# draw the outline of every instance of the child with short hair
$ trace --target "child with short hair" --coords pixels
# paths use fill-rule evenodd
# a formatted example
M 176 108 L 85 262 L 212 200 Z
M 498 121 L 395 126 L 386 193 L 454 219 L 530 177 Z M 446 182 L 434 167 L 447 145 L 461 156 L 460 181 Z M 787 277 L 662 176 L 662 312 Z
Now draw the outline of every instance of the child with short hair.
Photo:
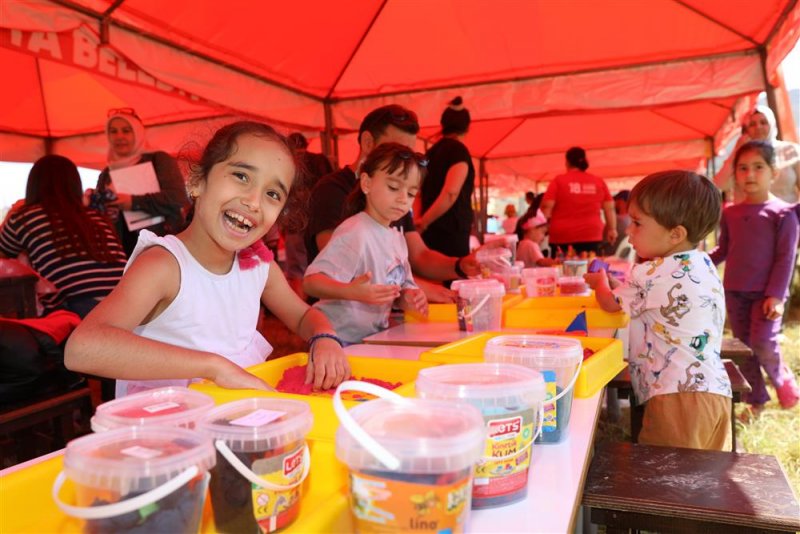
M 541 266 L 550 266 L 554 264 L 554 260 L 544 256 L 541 249 L 541 245 L 547 235 L 548 226 L 548 222 L 541 210 L 537 210 L 536 215 L 528 219 L 521 224 L 521 229 L 523 233 L 523 238 L 519 243 L 517 247 L 517 260 L 523 262 L 526 268 Z
M 688 171 L 672 170 L 649 175 L 637 184 L 631 192 L 629 203 L 630 225 L 627 231 L 632 246 L 644 262 L 633 266 L 628 282 L 613 289 L 605 271 L 583 275 L 603 309 L 611 312 L 623 309 L 631 316 L 629 350 L 630 375 L 637 402 L 646 404 L 639 442 L 654 445 L 716 450 L 731 450 L 731 385 L 720 356 L 724 319 L 724 295 L 721 281 L 711 260 L 706 253 L 697 249 L 698 243 L 715 228 L 720 218 L 721 198 L 715 186 L 704 177 Z
M 117 397 L 165 385 L 188 385 L 192 379 L 205 378 L 227 388 L 270 389 L 262 380 L 241 369 L 264 361 L 272 348 L 256 329 L 260 307 L 262 303 L 301 337 L 310 341 L 311 355 L 306 380 L 323 389 L 331 388 L 350 376 L 349 365 L 333 329 L 325 316 L 302 302 L 292 290 L 261 240 L 277 219 L 287 217 L 289 209 L 299 208 L 290 193 L 298 171 L 285 138 L 267 125 L 243 120 L 220 128 L 208 143 L 198 164 L 194 166 L 189 184 L 190 196 L 195 199 L 194 216 L 188 228 L 177 235 L 160 237 L 143 230 L 119 285 L 91 312 L 68 340 L 64 361 L 71 370 L 117 379 Z
M 752 387 L 752 392 L 744 396 L 754 415 L 758 414 L 770 397 L 767 391 L 761 368 L 766 371 L 776 389 L 779 402 L 783 408 L 791 408 L 800 401 L 800 389 L 792 372 L 783 361 L 777 337 L 781 329 L 782 317 L 794 266 L 798 240 L 798 221 L 794 206 L 769 194 L 771 185 L 777 174 L 775 149 L 770 143 L 762 141 L 750 141 L 738 148 L 734 158 L 734 172 L 737 188 L 744 196 L 742 203 L 730 206 L 723 211 L 718 245 L 710 255 L 715 264 L 726 262 L 724 281 L 727 308 L 733 334 L 753 350 L 753 355 L 742 364 L 741 371 Z
M 303 288 L 307 294 L 321 299 L 315 306 L 327 316 L 346 343 L 358 343 L 365 337 L 387 328 L 389 316 L 393 303 L 405 310 L 413 310 L 427 316 L 427 300 L 424 293 L 415 285 L 408 258 L 408 250 L 405 240 L 399 230 L 390 226 L 391 222 L 399 219 L 407 214 L 420 187 L 427 160 L 421 155 L 398 143 L 383 143 L 372 150 L 360 168 L 360 182 L 348 198 L 349 212 L 354 214 L 337 227 L 330 240 L 308 268 L 304 279 Z

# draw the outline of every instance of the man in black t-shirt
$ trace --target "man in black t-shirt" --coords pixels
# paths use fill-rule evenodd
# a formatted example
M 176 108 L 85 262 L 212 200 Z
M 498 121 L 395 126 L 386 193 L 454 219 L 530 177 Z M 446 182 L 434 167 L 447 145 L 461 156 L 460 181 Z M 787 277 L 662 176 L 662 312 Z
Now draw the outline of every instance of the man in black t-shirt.
M 359 131 L 359 154 L 356 162 L 322 178 L 312 190 L 309 201 L 308 224 L 306 228 L 305 241 L 309 265 L 330 239 L 334 230 L 344 219 L 344 212 L 347 195 L 356 187 L 357 179 L 355 171 L 375 146 L 385 142 L 396 142 L 414 148 L 419 127 L 416 114 L 398 105 L 388 105 L 373 110 L 362 121 Z M 424 290 L 430 302 L 452 302 L 455 295 L 438 283 L 424 280 L 444 281 L 479 274 L 480 269 L 474 255 L 465 255 L 458 258 L 446 256 L 427 247 L 416 229 L 410 213 L 392 224 L 402 227 L 409 251 L 409 260 L 419 287 Z

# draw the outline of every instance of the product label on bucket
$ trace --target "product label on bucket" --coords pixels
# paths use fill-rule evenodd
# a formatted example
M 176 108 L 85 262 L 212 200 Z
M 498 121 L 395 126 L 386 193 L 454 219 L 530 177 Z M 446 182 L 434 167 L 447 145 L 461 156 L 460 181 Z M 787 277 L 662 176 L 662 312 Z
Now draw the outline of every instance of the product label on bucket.
M 252 484 L 252 493 L 253 513 L 262 533 L 272 532 L 285 526 L 295 518 L 297 511 L 295 507 L 299 505 L 300 493 L 300 486 L 284 491 L 275 491 L 260 487 Z M 251 469 L 262 478 L 269 482 L 280 485 L 290 485 L 300 480 L 303 472 L 304 447 L 302 446 L 289 452 L 254 461 Z
M 471 506 L 470 491 L 470 473 L 464 470 L 464 476 L 450 477 L 446 475 L 404 475 L 408 480 L 423 479 L 428 483 L 414 483 L 409 481 L 392 479 L 364 473 L 350 473 L 351 490 L 351 507 L 356 525 L 355 530 L 361 534 L 384 534 L 400 532 L 438 533 L 445 532 L 454 534 L 463 532 Z M 436 484 L 435 478 L 453 479 L 443 484 Z M 397 472 L 390 475 L 397 478 Z
M 542 428 L 542 432 L 552 432 L 558 430 L 557 411 L 557 403 L 553 402 L 548 403 L 546 402 L 544 406 L 544 416 Z M 543 377 L 545 381 L 546 391 L 545 401 L 548 401 L 556 397 L 557 393 L 556 372 L 551 370 L 549 371 L 541 371 Z
M 475 499 L 492 497 L 512 493 L 524 487 L 527 482 L 527 475 L 531 454 L 530 445 L 533 438 L 535 411 L 531 408 L 511 411 L 502 409 L 484 410 L 484 418 L 489 432 L 484 456 L 475 468 L 473 495 Z
M 457 309 L 457 315 L 459 327 L 459 331 L 467 331 L 467 314 L 469 310 L 469 300 L 465 298 L 461 297 L 457 297 L 456 301 Z M 470 328 L 471 326 L 471 319 L 470 321 Z

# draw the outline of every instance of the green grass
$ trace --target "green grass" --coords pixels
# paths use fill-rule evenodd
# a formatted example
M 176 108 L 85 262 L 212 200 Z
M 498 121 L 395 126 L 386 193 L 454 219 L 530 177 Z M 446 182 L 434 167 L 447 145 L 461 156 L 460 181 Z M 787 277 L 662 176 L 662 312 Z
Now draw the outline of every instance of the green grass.
M 796 496 L 800 496 L 800 404 L 789 410 L 781 409 L 774 390 L 767 379 L 769 393 L 773 399 L 768 403 L 760 415 L 748 423 L 737 422 L 737 439 L 740 443 L 739 448 L 743 452 L 773 455 L 779 460 L 793 487 Z M 784 359 L 796 377 L 800 375 L 800 321 L 788 321 L 784 326 L 784 338 L 781 344 Z M 747 409 L 741 403 L 737 408 L 737 415 Z

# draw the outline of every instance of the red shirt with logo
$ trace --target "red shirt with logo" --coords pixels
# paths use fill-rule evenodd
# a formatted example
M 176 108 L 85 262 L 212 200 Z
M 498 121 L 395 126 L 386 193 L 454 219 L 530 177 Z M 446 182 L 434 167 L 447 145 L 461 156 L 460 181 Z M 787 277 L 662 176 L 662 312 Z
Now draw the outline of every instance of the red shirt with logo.
M 565 244 L 579 242 L 602 241 L 604 225 L 601 215 L 601 211 L 603 202 L 613 200 L 605 182 L 602 178 L 573 168 L 565 174 L 557 176 L 550 184 L 544 196 L 543 201 L 551 200 L 555 202 L 550 223 L 550 236 L 549 240 L 551 244 Z

